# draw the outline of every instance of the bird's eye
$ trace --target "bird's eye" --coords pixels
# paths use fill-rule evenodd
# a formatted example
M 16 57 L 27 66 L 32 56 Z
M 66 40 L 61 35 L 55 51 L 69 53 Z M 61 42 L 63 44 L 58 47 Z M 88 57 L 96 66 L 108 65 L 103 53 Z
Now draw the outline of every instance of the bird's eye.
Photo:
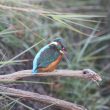
M 61 44 L 60 44 L 62 49 L 64 49 L 64 46 Z
M 87 71 L 83 71 L 83 74 L 87 74 Z

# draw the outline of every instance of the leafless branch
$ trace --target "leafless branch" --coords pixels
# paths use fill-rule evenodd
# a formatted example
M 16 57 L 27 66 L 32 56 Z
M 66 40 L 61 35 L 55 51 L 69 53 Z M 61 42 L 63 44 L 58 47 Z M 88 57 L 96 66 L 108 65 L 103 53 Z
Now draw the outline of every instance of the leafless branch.
M 0 86 L 0 94 L 11 95 L 9 96 L 19 97 L 26 98 L 27 99 L 36 101 L 41 102 L 47 104 L 54 104 L 54 106 L 56 106 L 64 110 L 86 110 L 84 107 L 76 104 L 73 104 L 73 103 L 58 99 L 48 96 L 44 95 L 39 95 L 41 94 L 26 91 L 18 89 L 11 88 L 7 87 Z
M 91 80 L 95 80 L 98 81 L 96 80 L 100 81 L 101 79 L 101 78 L 98 74 L 93 71 L 89 69 L 85 69 L 83 70 L 57 70 L 52 72 L 38 73 L 34 75 L 32 74 L 32 70 L 26 70 L 18 71 L 14 73 L 5 75 L 0 75 L 0 81 L 15 81 L 22 78 L 32 76 L 39 77 L 43 76 L 41 77 L 45 76 L 47 77 L 48 76 L 53 76 L 58 77 L 56 76 L 69 77 L 77 77 Z
M 43 76 L 48 77 L 46 76 L 51 76 L 58 77 L 56 76 L 69 77 L 75 77 L 84 78 L 89 80 L 98 81 L 96 80 L 100 81 L 102 80 L 100 76 L 96 73 L 93 71 L 89 69 L 86 69 L 82 70 L 58 70 L 51 72 L 40 73 L 36 73 L 35 75 L 32 74 L 32 70 L 24 70 L 20 71 L 10 74 L 4 75 L 0 75 L 0 81 L 17 81 L 15 80 L 20 79 L 26 77 L 32 76 L 39 77 Z M 37 93 L 30 92 L 17 89 L 11 88 L 0 86 L 0 93 L 3 94 L 4 94 L 17 97 L 21 97 L 37 101 L 47 104 L 52 104 L 64 110 L 64 109 L 67 110 L 87 110 L 84 107 L 74 104 L 73 103 L 58 99 L 48 96 L 44 95 L 41 95 Z

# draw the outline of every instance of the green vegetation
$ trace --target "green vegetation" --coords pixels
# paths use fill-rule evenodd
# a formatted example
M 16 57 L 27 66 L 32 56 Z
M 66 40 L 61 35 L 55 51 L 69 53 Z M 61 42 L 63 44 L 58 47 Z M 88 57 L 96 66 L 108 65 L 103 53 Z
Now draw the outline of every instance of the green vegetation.
M 59 82 L 62 86 L 62 87 L 55 90 L 50 90 L 47 84 L 51 83 L 50 79 L 39 79 L 39 82 L 35 80 L 31 81 L 27 80 L 29 81 L 14 82 L 14 84 L 18 84 L 18 82 L 25 85 L 29 83 L 33 83 L 27 86 L 34 90 L 36 89 L 33 87 L 34 83 L 37 83 L 36 88 L 37 88 L 39 84 L 43 84 L 43 86 L 48 95 L 51 91 L 51 94 L 59 98 L 83 105 L 88 108 L 88 110 L 110 110 L 110 95 L 109 90 L 110 82 L 109 73 L 110 63 L 109 65 L 110 57 L 110 33 L 105 31 L 107 30 L 106 25 L 107 9 L 102 6 L 101 0 L 62 0 L 58 1 L 50 0 L 40 0 L 36 1 L 32 0 L 1 0 L 0 3 L 0 70 L 1 74 L 7 74 L 13 72 L 11 71 L 16 71 L 24 69 L 32 69 L 32 61 L 37 51 L 51 40 L 59 36 L 65 39 L 67 43 L 68 57 L 66 58 L 60 63 L 59 68 L 70 69 L 80 69 L 89 68 L 94 70 L 98 72 L 104 78 L 99 88 L 95 83 L 78 79 L 68 78 L 61 78 Z M 24 103 L 18 98 L 13 98 L 2 94 L 0 97 L 0 106 L 4 110 L 13 110 L 20 106 L 25 107 L 20 110 L 32 110 L 36 109 L 34 105 L 24 102 Z M 15 107 L 16 103 L 18 105 Z M 21 85 L 21 89 L 23 88 Z

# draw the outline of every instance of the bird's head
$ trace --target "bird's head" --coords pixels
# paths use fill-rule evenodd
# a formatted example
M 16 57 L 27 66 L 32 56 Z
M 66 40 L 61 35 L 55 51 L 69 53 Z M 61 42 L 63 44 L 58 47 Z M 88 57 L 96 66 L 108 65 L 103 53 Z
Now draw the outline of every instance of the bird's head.
M 57 38 L 55 39 L 49 44 L 55 46 L 60 53 L 63 54 L 67 51 L 66 50 L 65 44 L 66 46 L 64 39 L 62 38 Z

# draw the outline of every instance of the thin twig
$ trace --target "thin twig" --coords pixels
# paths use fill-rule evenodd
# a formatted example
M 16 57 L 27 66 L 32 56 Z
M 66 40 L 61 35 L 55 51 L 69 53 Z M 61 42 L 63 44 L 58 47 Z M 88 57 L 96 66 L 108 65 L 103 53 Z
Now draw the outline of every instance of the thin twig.
M 40 10 L 36 10 L 32 8 L 27 8 L 15 7 L 4 5 L 0 4 L 0 8 L 8 10 L 13 10 L 26 12 L 34 12 L 38 13 L 36 12 L 40 13 L 44 13 L 46 11 Z

